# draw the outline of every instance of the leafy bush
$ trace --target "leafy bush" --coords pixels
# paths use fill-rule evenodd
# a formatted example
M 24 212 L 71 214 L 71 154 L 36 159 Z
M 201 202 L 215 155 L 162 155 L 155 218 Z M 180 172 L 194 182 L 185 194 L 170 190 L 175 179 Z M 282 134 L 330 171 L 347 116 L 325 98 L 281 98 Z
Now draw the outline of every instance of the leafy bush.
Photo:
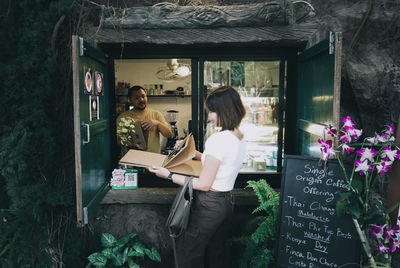
M 146 256 L 153 261 L 161 262 L 161 258 L 156 248 L 153 246 L 151 250 L 145 247 L 142 243 L 138 241 L 137 235 L 133 233 L 127 235 L 118 240 L 111 234 L 107 233 L 103 233 L 101 238 L 101 242 L 104 249 L 100 252 L 96 252 L 92 254 L 88 257 L 90 263 L 85 267 L 91 267 L 92 265 L 96 267 L 121 267 L 126 266 L 135 268 L 139 268 L 138 262 L 142 262 Z
M 279 194 L 264 180 L 262 179 L 258 181 L 247 181 L 247 188 L 251 187 L 254 191 L 260 203 L 258 207 L 251 213 L 255 214 L 261 212 L 265 212 L 266 215 L 257 216 L 249 222 L 246 228 L 248 230 L 248 235 L 241 237 L 235 240 L 244 244 L 245 248 L 240 260 L 240 268 L 253 267 L 273 267 L 275 261 L 274 254 L 275 238 L 277 227 L 277 223 L 279 203 Z
M 75 210 L 74 201 L 75 188 L 73 146 L 73 127 L 72 98 L 70 64 L 70 39 L 75 26 L 74 17 L 79 11 L 76 1 L 66 0 L 49 1 L 45 0 L 22 0 L 18 1 L 0 1 L 0 35 L 6 41 L 0 43 L 0 182 L 0 267 L 81 267 L 71 257 L 85 259 L 88 254 L 77 256 L 81 249 L 77 247 L 78 242 L 69 239 L 78 232 L 73 215 Z

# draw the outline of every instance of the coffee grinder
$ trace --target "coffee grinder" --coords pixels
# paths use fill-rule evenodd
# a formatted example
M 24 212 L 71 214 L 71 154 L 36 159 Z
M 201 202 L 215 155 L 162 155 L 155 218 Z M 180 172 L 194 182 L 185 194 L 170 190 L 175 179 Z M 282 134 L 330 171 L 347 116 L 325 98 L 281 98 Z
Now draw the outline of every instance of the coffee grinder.
M 178 115 L 179 111 L 173 110 L 168 110 L 166 115 L 166 119 L 169 124 L 170 124 L 172 131 L 172 136 L 169 138 L 168 138 L 165 149 L 168 151 L 174 149 L 175 144 L 178 139 L 178 129 L 176 123 L 177 123 Z

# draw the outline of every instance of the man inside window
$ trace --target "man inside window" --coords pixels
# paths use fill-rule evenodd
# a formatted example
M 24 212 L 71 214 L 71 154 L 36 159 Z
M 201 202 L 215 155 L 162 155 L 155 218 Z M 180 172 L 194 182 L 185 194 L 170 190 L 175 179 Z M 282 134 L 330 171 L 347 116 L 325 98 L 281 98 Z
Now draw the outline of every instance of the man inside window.
M 129 102 L 133 105 L 132 109 L 124 112 L 118 116 L 117 121 L 117 127 L 122 117 L 123 118 L 133 118 L 137 124 L 139 122 L 142 129 L 146 140 L 146 148 L 138 144 L 136 140 L 132 140 L 129 144 L 129 149 L 135 149 L 144 150 L 151 152 L 160 153 L 161 149 L 160 138 L 160 132 L 165 138 L 170 138 L 172 135 L 172 131 L 170 125 L 166 121 L 163 115 L 159 111 L 151 109 L 147 107 L 147 96 L 146 92 L 143 87 L 139 86 L 134 86 L 128 89 Z M 120 143 L 119 139 L 118 141 L 119 145 Z

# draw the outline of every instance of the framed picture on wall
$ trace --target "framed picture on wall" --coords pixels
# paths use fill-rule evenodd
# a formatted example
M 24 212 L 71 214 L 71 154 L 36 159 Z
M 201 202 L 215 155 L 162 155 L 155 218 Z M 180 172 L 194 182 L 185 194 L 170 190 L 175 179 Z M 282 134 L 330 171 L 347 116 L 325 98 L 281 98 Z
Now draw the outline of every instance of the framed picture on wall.
M 96 87 L 95 94 L 98 95 L 103 95 L 103 74 L 97 71 L 95 73 L 95 83 Z
M 84 67 L 84 93 L 87 94 L 93 94 L 93 87 L 94 85 L 92 72 L 91 68 L 87 67 Z
M 99 100 L 98 96 L 90 95 L 89 97 L 89 101 L 90 121 L 100 120 L 99 119 Z

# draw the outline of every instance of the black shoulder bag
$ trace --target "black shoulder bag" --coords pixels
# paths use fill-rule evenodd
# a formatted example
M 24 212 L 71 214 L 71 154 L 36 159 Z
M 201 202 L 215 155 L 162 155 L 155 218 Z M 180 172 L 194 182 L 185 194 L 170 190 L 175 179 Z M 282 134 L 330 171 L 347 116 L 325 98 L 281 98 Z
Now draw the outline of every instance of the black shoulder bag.
M 172 205 L 170 209 L 169 215 L 166 223 L 172 242 L 175 263 L 175 267 L 178 267 L 175 239 L 176 238 L 183 234 L 187 226 L 189 220 L 190 210 L 191 205 L 193 198 L 193 194 L 192 177 L 185 177 L 185 182 L 183 186 L 179 188 Z

